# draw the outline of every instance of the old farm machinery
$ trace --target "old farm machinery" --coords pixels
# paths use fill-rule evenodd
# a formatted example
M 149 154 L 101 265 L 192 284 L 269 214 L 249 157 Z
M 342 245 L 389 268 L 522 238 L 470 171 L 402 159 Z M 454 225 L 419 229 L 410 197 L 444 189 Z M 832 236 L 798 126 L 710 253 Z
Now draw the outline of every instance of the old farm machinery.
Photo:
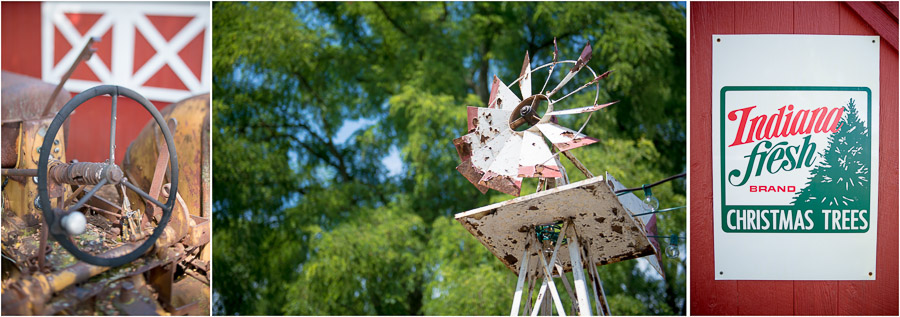
M 507 86 L 495 76 L 487 107 L 468 107 L 468 134 L 453 141 L 462 162 L 456 169 L 482 192 L 493 189 L 519 197 L 523 177 L 539 178 L 537 193 L 457 214 L 455 218 L 502 262 L 518 276 L 511 314 L 550 315 L 555 310 L 557 314 L 609 315 L 610 311 L 597 270 L 598 266 L 631 259 L 647 257 L 651 265 L 661 274 L 659 245 L 647 235 L 655 229 L 655 219 L 645 211 L 652 209 L 610 175 L 595 177 L 569 150 L 599 141 L 581 133 L 593 112 L 616 103 L 598 103 L 600 88 L 598 83 L 610 73 L 597 74 L 587 65 L 593 51 L 587 44 L 577 60 L 558 60 L 558 50 L 554 41 L 553 61 L 533 69 L 527 52 L 519 78 Z M 579 92 L 590 91 L 596 86 L 593 106 L 563 110 L 557 107 L 561 101 Z M 560 154 L 568 159 L 586 176 L 586 180 L 571 184 L 560 158 Z M 587 115 L 584 123 L 578 131 L 559 125 L 556 116 Z M 557 99 L 553 99 L 585 68 L 591 73 L 591 79 Z M 571 64 L 564 76 L 553 89 L 545 90 L 555 68 Z M 554 280 L 562 281 L 573 307 L 564 307 Z M 533 95 L 532 78 L 539 70 L 549 68 L 547 76 Z M 521 98 L 510 89 L 518 83 Z M 566 272 L 572 272 L 574 285 L 567 279 Z M 556 149 L 555 154 L 545 139 Z
M 2 72 L 2 256 L 2 313 L 13 315 L 105 315 L 208 314 L 211 251 L 208 246 L 210 238 L 209 95 L 196 96 L 171 105 L 160 111 L 144 97 L 128 88 L 112 85 L 95 86 L 70 99 L 67 93 L 59 93 L 64 83 L 55 86 L 27 76 Z M 98 125 L 109 124 L 108 158 L 99 162 L 82 162 L 66 159 L 68 139 L 74 135 L 68 128 L 68 118 L 80 106 L 95 98 L 109 99 L 110 118 L 95 118 Z M 116 126 L 140 124 L 145 122 L 117 122 L 117 111 L 122 109 L 126 97 L 153 117 L 134 140 L 129 140 L 125 157 L 117 164 L 115 153 L 122 140 L 116 137 Z M 92 38 L 64 78 L 63 83 L 79 63 L 93 55 Z M 105 135 L 78 135 L 104 141 Z

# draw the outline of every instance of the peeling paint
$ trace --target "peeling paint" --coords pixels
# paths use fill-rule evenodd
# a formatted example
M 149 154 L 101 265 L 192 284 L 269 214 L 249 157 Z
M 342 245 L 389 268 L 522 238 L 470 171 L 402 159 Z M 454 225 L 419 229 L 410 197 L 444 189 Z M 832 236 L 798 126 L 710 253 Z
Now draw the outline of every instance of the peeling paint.
M 602 176 L 594 178 L 525 196 L 458 214 L 454 217 L 510 269 L 517 273 L 521 258 L 513 262 L 510 257 L 519 257 L 524 251 L 524 244 L 509 243 L 510 239 L 526 239 L 531 227 L 540 224 L 555 223 L 561 220 L 571 219 L 583 240 L 583 245 L 590 250 L 595 263 L 611 263 L 645 256 L 653 254 L 653 248 L 641 229 L 642 224 L 628 214 L 614 215 L 613 211 L 617 211 L 624 207 Z M 562 245 L 559 254 L 561 263 L 565 270 L 570 270 L 571 266 L 566 245 Z

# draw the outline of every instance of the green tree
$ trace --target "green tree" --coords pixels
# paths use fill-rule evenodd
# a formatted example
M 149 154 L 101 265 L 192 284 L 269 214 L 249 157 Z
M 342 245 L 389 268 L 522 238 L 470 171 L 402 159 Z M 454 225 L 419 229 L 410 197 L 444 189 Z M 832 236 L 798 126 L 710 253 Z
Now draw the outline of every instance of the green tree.
M 493 74 L 508 82 L 517 76 L 526 50 L 536 65 L 550 62 L 555 36 L 562 58 L 576 58 L 587 41 L 595 47 L 590 66 L 599 71 L 614 70 L 613 76 L 601 85 L 600 100 L 621 100 L 620 104 L 594 114 L 584 133 L 602 139 L 600 143 L 572 151 L 598 176 L 605 170 L 630 186 L 648 183 L 685 170 L 685 23 L 683 3 L 455 3 L 332 3 L 228 3 L 213 4 L 214 198 L 214 311 L 220 314 L 507 314 L 516 276 L 452 219 L 453 214 L 512 197 L 492 191 L 484 196 L 454 169 L 460 163 L 451 140 L 466 133 L 466 106 L 485 106 Z M 599 268 L 614 314 L 684 314 L 684 258 L 665 258 L 666 281 L 631 260 Z M 665 206 L 684 205 L 684 181 L 676 181 L 653 189 Z M 684 234 L 684 212 L 660 215 L 660 234 Z M 578 93 L 563 103 L 572 108 L 592 104 L 593 96 Z M 565 126 L 581 126 L 585 116 L 559 118 Z M 390 172 L 385 157 L 399 157 L 401 169 Z M 534 192 L 536 181 L 529 179 L 523 185 L 523 195 Z M 573 182 L 584 177 L 570 172 Z M 568 68 L 559 67 L 556 80 Z M 566 161 L 568 171 L 578 171 Z

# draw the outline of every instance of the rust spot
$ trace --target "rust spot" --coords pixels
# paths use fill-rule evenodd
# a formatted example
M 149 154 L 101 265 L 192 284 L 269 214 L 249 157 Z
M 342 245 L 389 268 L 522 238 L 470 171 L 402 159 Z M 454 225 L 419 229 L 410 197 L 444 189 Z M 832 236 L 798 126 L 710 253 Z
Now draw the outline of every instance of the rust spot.
M 539 208 L 535 206 L 531 206 L 527 209 L 530 210 L 539 210 Z
M 636 226 L 632 226 L 631 229 L 631 231 L 636 232 L 640 231 L 639 230 Z
M 623 233 L 623 228 L 622 226 L 613 224 L 612 226 L 611 224 L 611 228 L 613 231 L 618 233 L 621 234 Z
M 587 213 L 579 213 L 579 215 L 583 217 L 587 215 Z
M 483 234 L 480 230 L 476 230 L 477 235 L 479 236 L 483 236 Z
M 511 242 L 514 244 L 517 244 L 517 240 L 513 239 Z
M 528 227 L 524 225 L 522 226 L 516 231 L 521 232 L 523 233 L 528 231 Z
M 597 217 L 599 218 L 595 218 L 595 221 L 602 224 L 603 223 L 605 222 L 606 218 L 602 217 Z
M 504 260 L 510 265 L 515 265 L 518 261 L 518 259 L 512 255 L 508 254 L 504 256 Z
M 611 213 L 614 215 L 618 216 L 618 211 L 616 207 L 614 207 L 611 209 Z
M 482 144 L 487 143 L 485 142 L 491 138 L 485 135 L 481 135 L 480 138 L 480 140 Z
M 560 134 L 563 136 L 569 138 L 573 138 L 575 134 L 572 132 L 570 131 L 566 131 Z
M 465 160 L 472 156 L 472 148 L 471 144 L 467 142 L 462 141 L 455 144 L 458 152 L 459 157 L 463 160 Z

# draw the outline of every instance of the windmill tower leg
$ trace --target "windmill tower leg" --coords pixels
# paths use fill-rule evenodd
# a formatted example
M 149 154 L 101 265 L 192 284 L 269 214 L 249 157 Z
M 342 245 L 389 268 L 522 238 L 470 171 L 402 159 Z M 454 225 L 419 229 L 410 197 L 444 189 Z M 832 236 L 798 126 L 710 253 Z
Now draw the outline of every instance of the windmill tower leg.
M 528 266 L 529 262 L 528 251 L 526 247 L 521 258 L 522 259 L 522 263 L 519 270 L 517 283 L 511 310 L 510 316 L 517 316 L 520 310 L 520 305 L 525 281 L 528 274 Z
M 581 259 L 581 249 L 578 241 L 579 238 L 575 229 L 570 227 L 571 236 L 569 234 L 568 247 L 574 280 L 576 296 L 575 300 L 577 301 L 578 312 L 580 316 L 590 316 L 590 305 L 588 300 L 587 287 L 583 263 Z

